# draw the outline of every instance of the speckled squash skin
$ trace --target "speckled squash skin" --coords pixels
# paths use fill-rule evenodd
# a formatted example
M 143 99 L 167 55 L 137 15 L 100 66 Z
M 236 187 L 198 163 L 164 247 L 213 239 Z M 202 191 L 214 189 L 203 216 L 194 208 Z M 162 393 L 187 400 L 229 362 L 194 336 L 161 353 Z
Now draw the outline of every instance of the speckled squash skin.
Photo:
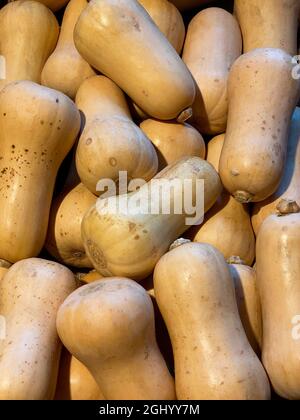
M 0 313 L 5 319 L 6 334 L 5 338 L 0 340 L 0 400 L 45 400 L 52 399 L 55 391 L 61 346 L 56 329 L 56 317 L 58 309 L 65 299 L 76 287 L 74 276 L 70 270 L 54 262 L 34 258 L 21 261 L 12 266 L 0 283 Z
M 300 242 L 300 210 L 298 206 L 297 213 L 284 214 L 280 211 L 283 201 L 278 206 L 278 214 L 269 216 L 263 223 L 259 231 L 257 242 L 257 261 L 256 266 L 258 287 L 262 305 L 263 327 L 262 360 L 274 389 L 277 394 L 286 399 L 295 400 L 300 400 L 300 375 L 299 356 L 300 348 L 299 325 L 300 303 L 300 285 L 299 281 L 300 271 L 300 260 L 299 256 Z
M 143 7 L 136 0 L 92 0 L 78 19 L 74 32 L 74 42 L 79 52 L 87 62 L 103 74 L 112 79 L 147 115 L 164 120 L 175 119 L 192 106 L 195 96 L 195 86 L 191 75 L 174 48 L 153 22 Z
M 89 64 L 80 56 L 74 44 L 73 35 L 74 28 L 78 18 L 88 3 L 86 0 L 71 0 L 65 10 L 57 44 L 55 49 L 46 62 L 41 75 L 41 81 L 43 85 L 60 91 L 74 100 L 78 89 L 85 79 L 96 74 Z
M 257 235 L 263 222 L 268 216 L 277 212 L 276 207 L 281 199 L 289 199 L 294 200 L 298 203 L 300 203 L 300 108 L 296 108 L 291 121 L 290 133 L 288 141 L 287 158 L 283 175 L 279 186 L 275 193 L 266 200 L 254 205 L 252 213 L 252 223 L 255 234 Z
M 53 13 L 41 3 L 34 1 L 21 1 L 10 2 L 0 10 L 0 54 L 5 57 L 5 78 L 0 80 L 0 89 L 4 86 L 13 81 L 24 80 L 29 80 L 37 83 L 41 83 L 41 73 L 47 59 L 55 48 L 59 33 L 59 25 Z
M 93 268 L 92 264 L 85 252 L 81 236 L 81 223 L 85 214 L 96 201 L 97 197 L 90 192 L 81 182 L 72 189 L 64 191 L 57 197 L 53 200 L 51 208 L 47 235 L 45 247 L 50 254 L 58 261 L 66 265 L 81 268 Z
M 234 6 L 235 14 L 239 22 L 243 34 L 244 52 L 248 52 L 254 49 L 261 48 L 279 48 L 284 50 L 293 56 L 297 53 L 297 38 L 298 18 L 300 10 L 300 2 L 297 0 L 286 0 L 282 1 L 272 0 L 235 0 Z
M 71 353 L 86 366 L 93 375 L 105 398 L 113 400 L 175 400 L 174 381 L 159 350 L 155 336 L 154 313 L 152 302 L 146 290 L 132 280 L 124 278 L 111 278 L 83 286 L 69 296 L 60 308 L 57 318 L 57 327 L 60 338 Z M 86 325 L 90 326 L 86 330 Z
M 0 235 L 0 258 L 12 262 L 38 255 L 44 244 L 46 236 L 51 203 L 55 181 L 59 167 L 74 143 L 80 127 L 80 115 L 74 103 L 66 96 L 59 92 L 39 85 L 29 81 L 23 81 L 8 84 L 0 93 L 0 178 L 2 187 L 0 191 L 0 223 L 2 227 Z
M 259 360 L 249 344 L 240 319 L 236 300 L 234 286 L 227 263 L 221 253 L 215 248 L 206 244 L 189 243 L 178 247 L 163 256 L 157 265 L 154 272 L 154 289 L 157 302 L 166 324 L 171 339 L 175 361 L 175 382 L 177 399 L 182 400 L 261 400 L 270 399 L 270 388 L 267 376 Z
M 229 104 L 228 124 L 220 161 L 220 174 L 224 187 L 239 201 L 243 203 L 263 201 L 275 192 L 279 185 L 284 169 L 286 158 L 290 121 L 299 97 L 300 81 L 292 77 L 293 64 L 291 56 L 282 50 L 269 48 L 254 50 L 240 57 L 234 64 L 230 72 L 228 88 Z

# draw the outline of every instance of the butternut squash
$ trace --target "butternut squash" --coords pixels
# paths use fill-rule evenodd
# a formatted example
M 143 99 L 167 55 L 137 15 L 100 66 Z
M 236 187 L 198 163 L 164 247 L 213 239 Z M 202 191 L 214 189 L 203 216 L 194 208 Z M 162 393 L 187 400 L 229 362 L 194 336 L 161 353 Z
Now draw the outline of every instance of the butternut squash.
M 170 1 L 166 0 L 138 0 L 153 20 L 160 30 L 166 37 L 171 44 L 179 54 L 181 53 L 185 37 L 185 27 L 183 19 L 179 11 Z
M 167 368 L 164 360 L 158 348 L 155 337 L 154 314 L 152 302 L 146 291 L 139 285 L 131 280 L 123 278 L 117 278 L 104 281 L 99 281 L 82 287 L 68 297 L 60 308 L 57 318 L 57 327 L 60 338 L 71 353 L 86 366 L 93 375 L 105 397 L 111 400 L 156 400 L 175 399 L 174 382 Z
M 252 349 L 248 341 L 239 317 L 234 288 L 228 265 L 220 252 L 210 245 L 190 243 L 176 248 L 163 256 L 156 266 L 154 273 L 154 285 L 156 299 L 170 334 L 175 360 L 175 380 L 177 399 L 182 400 L 262 400 L 270 398 L 270 389 L 266 374 L 259 360 Z
M 38 255 L 44 245 L 47 229 L 51 203 L 55 180 L 59 167 L 74 143 L 80 127 L 80 115 L 75 105 L 70 99 L 60 92 L 41 86 L 30 81 L 21 81 L 7 85 L 0 93 L 0 178 L 1 182 L 0 197 L 0 258 L 12 262 Z
M 104 277 L 103 276 L 95 270 L 91 270 L 91 271 L 83 276 L 82 277 L 82 281 L 86 283 L 91 283 L 95 281 L 99 280 Z
M 9 3 L 0 10 L 0 54 L 5 57 L 5 79 L 0 81 L 0 88 L 13 81 L 24 80 L 29 80 L 40 83 L 41 79 L 41 73 L 46 60 L 55 48 L 59 33 L 59 27 L 56 19 L 53 13 L 46 7 L 42 4 L 35 1 L 25 1 L 21 0 Z
M 94 378 L 85 366 L 64 348 L 63 349 L 60 362 L 60 367 L 58 376 L 55 400 L 104 400 L 102 393 Z
M 37 1 L 44 4 L 45 5 L 53 11 L 57 11 L 63 8 L 69 1 L 70 0 L 35 0 Z
M 149 180 L 157 173 L 158 161 L 154 147 L 149 140 L 133 122 L 131 118 L 124 94 L 114 82 L 104 76 L 96 76 L 86 80 L 81 86 L 76 97 L 76 104 L 84 115 L 86 122 L 84 130 L 79 140 L 76 153 L 76 167 L 82 183 L 93 193 L 98 194 L 97 186 L 98 180 L 105 179 L 118 180 L 120 171 L 126 171 L 129 179 L 138 178 Z
M 72 272 L 66 268 L 54 262 L 34 258 L 21 261 L 12 266 L 0 283 L 0 312 L 6 321 L 6 338 L 0 341 L 0 400 L 43 400 L 52 399 L 55 391 L 59 362 L 61 346 L 56 329 L 56 317 L 58 309 L 64 300 L 77 286 Z
M 212 7 L 199 12 L 192 20 L 189 25 L 183 53 L 183 60 L 191 72 L 196 82 L 198 88 L 195 102 L 193 106 L 193 122 L 201 133 L 212 134 L 223 133 L 226 129 L 228 109 L 227 82 L 230 69 L 235 60 L 242 54 L 242 39 L 240 29 L 234 16 L 225 10 L 220 8 Z
M 300 11 L 300 4 L 298 0 L 287 0 L 283 1 L 277 0 L 235 0 L 235 12 L 241 28 L 243 36 L 244 48 L 244 52 L 248 52 L 253 49 L 262 48 L 280 48 L 292 55 L 297 54 L 297 40 L 298 18 Z
M 4 267 L 0 267 L 0 282 L 6 273 L 7 273 L 8 269 Z
M 179 118 L 181 122 L 190 116 L 189 109 L 194 101 L 195 93 L 195 86 L 192 78 L 188 70 L 172 46 L 153 22 L 143 7 L 136 0 L 92 0 L 80 15 L 74 30 L 74 39 L 75 45 L 82 57 L 91 65 L 102 73 L 110 78 L 144 111 L 152 117 L 165 120 Z
M 248 207 L 238 202 L 224 190 L 214 205 L 205 216 L 204 223 L 201 225 L 191 229 L 188 233 L 188 237 L 195 242 L 202 242 L 211 244 L 223 253 L 224 257 L 227 259 L 233 255 L 237 255 L 249 265 L 252 265 L 255 257 L 255 239 L 253 231 Z M 207 159 L 215 168 L 218 171 L 219 160 L 224 142 L 224 135 L 220 135 L 209 142 L 208 147 Z
M 79 267 L 92 268 L 92 265 L 85 252 L 81 237 L 81 223 L 84 215 L 96 201 L 96 197 L 81 183 L 69 191 L 65 191 L 58 196 L 54 201 L 51 209 L 48 230 L 45 247 L 50 254 L 58 261 L 74 267 Z
M 159 259 L 168 249 L 172 242 L 188 229 L 186 207 L 182 204 L 182 211 L 175 211 L 175 203 L 180 204 L 190 196 L 194 204 L 197 198 L 197 209 L 203 199 L 204 212 L 208 210 L 215 202 L 221 191 L 221 184 L 217 173 L 211 165 L 197 157 L 183 159 L 169 166 L 157 175 L 150 183 L 143 186 L 136 192 L 132 192 L 127 196 L 111 197 L 98 200 L 97 204 L 90 209 L 85 216 L 82 223 L 82 237 L 86 251 L 97 271 L 106 277 L 115 276 L 126 276 L 138 280 L 143 280 L 150 275 Z M 175 179 L 182 185 L 186 181 L 190 180 L 184 191 L 180 188 L 171 188 L 170 198 L 158 190 L 157 184 L 159 180 L 170 181 Z M 204 180 L 204 198 L 196 195 L 196 186 L 197 180 Z M 122 206 L 126 197 L 128 204 L 127 209 L 123 211 Z M 196 218 L 203 215 L 192 214 Z M 164 205 L 165 211 L 161 211 Z
M 234 283 L 239 312 L 242 323 L 248 339 L 254 351 L 259 355 L 262 343 L 262 318 L 260 298 L 259 296 L 255 269 L 252 268 L 246 265 L 238 258 L 232 258 L 229 266 L 232 278 Z
M 279 214 L 269 216 L 263 223 L 259 231 L 257 242 L 257 274 L 258 286 L 262 304 L 263 332 L 262 359 L 275 392 L 283 398 L 300 400 L 300 373 L 299 356 L 300 346 L 299 325 L 300 303 L 300 285 L 299 281 L 300 271 L 299 249 L 300 245 L 300 208 L 296 203 L 283 200 L 277 206 Z
M 243 203 L 263 201 L 274 193 L 278 187 L 283 173 L 285 163 L 290 120 L 298 99 L 300 83 L 291 76 L 293 66 L 291 57 L 282 50 L 276 49 L 258 49 L 245 54 L 235 62 L 230 72 L 228 89 L 229 99 L 229 109 L 228 122 L 224 146 L 222 150 L 220 165 L 220 174 L 224 186 L 238 201 Z
M 75 98 L 77 90 L 84 80 L 96 74 L 95 72 L 91 67 L 80 55 L 75 47 L 73 39 L 73 31 L 78 18 L 82 11 L 88 4 L 87 0 L 71 0 L 66 9 L 64 15 L 57 45 L 55 49 L 46 62 L 41 75 L 41 80 L 43 85 L 56 89 L 66 94 L 71 98 Z
M 206 147 L 202 135 L 197 130 L 187 123 L 181 124 L 174 121 L 166 122 L 152 119 L 148 119 L 139 125 L 142 130 L 155 146 L 157 152 L 159 164 L 159 170 L 163 169 L 167 166 L 184 157 L 189 156 L 197 156 L 204 159 L 206 154 Z
M 276 205 L 283 199 L 292 199 L 300 203 L 300 108 L 296 108 L 292 118 L 290 133 L 288 141 L 287 158 L 284 172 L 278 189 L 271 197 L 260 203 L 256 203 L 253 208 L 252 219 L 252 223 L 256 236 L 263 221 L 270 215 L 276 213 Z

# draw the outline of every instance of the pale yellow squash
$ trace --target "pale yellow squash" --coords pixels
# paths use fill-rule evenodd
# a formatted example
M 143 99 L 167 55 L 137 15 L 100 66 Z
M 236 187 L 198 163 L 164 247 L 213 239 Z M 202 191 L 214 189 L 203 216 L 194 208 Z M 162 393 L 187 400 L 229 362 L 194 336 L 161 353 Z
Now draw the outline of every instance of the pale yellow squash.
M 181 122 L 188 118 L 191 114 L 189 109 L 194 101 L 195 93 L 195 86 L 191 75 L 175 50 L 151 19 L 143 7 L 135 0 L 92 0 L 80 16 L 74 29 L 74 42 L 80 54 L 96 69 L 110 78 L 144 111 L 149 115 L 155 118 L 166 120 L 179 118 Z
M 196 209 L 187 209 L 182 200 L 192 199 L 194 204 L 197 198 L 197 206 L 203 205 L 204 211 L 208 211 L 216 201 L 222 189 L 218 174 L 210 164 L 196 157 L 182 159 L 167 167 L 152 180 L 137 191 L 124 196 L 106 198 L 98 200 L 97 204 L 90 209 L 83 219 L 82 228 L 82 237 L 86 251 L 97 271 L 106 277 L 115 276 L 124 276 L 139 280 L 143 280 L 150 275 L 161 256 L 166 252 L 173 241 L 189 228 L 189 218 L 200 218 L 204 214 L 195 215 Z M 204 180 L 204 203 L 202 195 L 198 195 L 196 185 L 200 180 Z M 158 180 L 163 180 L 164 184 L 168 186 L 172 185 L 169 195 L 161 192 L 161 185 Z M 175 211 L 174 203 L 181 206 L 181 211 Z M 123 211 L 124 199 L 127 199 L 127 207 Z M 177 187 L 169 182 L 176 179 Z M 184 183 L 190 181 L 183 192 Z M 191 215 L 187 215 L 186 208 Z M 165 211 L 161 211 L 164 205 Z
M 255 239 L 252 227 L 248 206 L 238 202 L 227 192 L 224 189 L 216 203 L 205 216 L 204 223 L 188 232 L 188 237 L 194 241 L 208 243 L 214 246 L 223 253 L 224 257 L 227 259 L 233 255 L 239 256 L 247 265 L 252 265 L 255 255 Z M 224 135 L 220 135 L 211 140 L 208 144 L 207 160 L 218 170 L 219 162 L 224 142 Z
M 96 198 L 84 185 L 80 183 L 73 189 L 64 191 L 57 197 L 53 201 L 51 209 L 47 236 L 45 246 L 48 252 L 58 261 L 64 264 L 76 267 L 92 268 L 92 265 L 85 252 L 81 237 L 81 224 L 83 217 L 92 205 L 96 203 Z
M 206 147 L 202 135 L 193 127 L 187 123 L 181 124 L 174 121 L 167 122 L 151 119 L 147 119 L 140 124 L 140 127 L 151 141 L 155 147 L 158 155 L 159 165 L 159 170 L 163 169 L 167 166 L 184 157 L 189 156 L 197 156 L 204 159 L 206 154 Z
M 71 0 L 65 10 L 57 46 L 47 61 L 43 69 L 41 77 L 42 84 L 51 88 L 56 89 L 66 94 L 71 98 L 75 98 L 76 93 L 79 87 L 86 78 L 93 76 L 95 72 L 91 67 L 80 55 L 75 47 L 73 39 L 73 31 L 78 18 L 82 11 L 88 4 L 87 0 Z
M 154 148 L 150 141 L 132 120 L 123 91 L 112 81 L 104 76 L 95 76 L 86 80 L 80 87 L 76 96 L 76 103 L 79 109 L 84 114 L 85 126 L 78 143 L 76 154 L 76 167 L 82 183 L 94 194 L 101 194 L 97 187 L 98 182 L 103 179 L 118 181 L 120 171 L 126 171 L 129 179 L 139 178 L 148 181 L 156 174 L 158 166 L 158 159 Z
M 274 389 L 277 394 L 284 398 L 300 400 L 300 366 L 299 362 L 300 346 L 300 284 L 299 280 L 300 274 L 300 207 L 294 202 L 283 201 L 278 204 L 278 215 L 270 215 L 263 223 L 259 231 L 257 242 L 257 274 L 258 286 L 262 304 L 263 330 L 262 359 Z
M 59 28 L 58 23 L 53 13 L 41 3 L 34 1 L 27 1 L 19 0 L 8 4 L 0 10 L 0 54 L 5 58 L 5 69 L 4 79 L 0 81 L 0 88 L 12 81 L 24 80 L 28 80 L 40 83 L 42 70 L 47 59 L 54 49 L 56 45 L 59 33 Z
M 280 48 L 292 55 L 297 54 L 297 40 L 298 18 L 300 10 L 300 2 L 296 0 L 235 0 L 235 13 L 240 24 L 243 36 L 244 52 L 248 52 L 253 49 L 262 48 Z
M 274 193 L 278 187 L 282 177 L 286 158 L 290 121 L 299 97 L 300 79 L 296 80 L 292 76 L 293 65 L 291 56 L 279 49 L 258 49 L 245 54 L 235 62 L 230 72 L 228 89 L 229 103 L 228 122 L 225 141 L 220 160 L 220 174 L 224 187 L 239 201 L 243 203 L 263 201 Z
M 71 353 L 86 366 L 93 375 L 105 397 L 112 400 L 170 400 L 175 399 L 174 383 L 156 343 L 153 306 L 150 297 L 144 289 L 134 281 L 123 278 L 116 278 L 105 281 L 99 281 L 82 287 L 70 295 L 60 308 L 57 319 L 57 327 L 60 338 Z
M 47 231 L 51 203 L 55 180 L 59 167 L 74 143 L 80 127 L 80 115 L 74 103 L 65 95 L 57 91 L 39 85 L 29 81 L 13 82 L 0 91 L 0 181 L 2 187 L 0 191 L 0 258 L 13 262 L 38 255 L 43 247 Z
M 58 309 L 65 299 L 76 287 L 76 282 L 71 271 L 57 263 L 40 259 L 34 258 L 21 261 L 12 266 L 0 283 L 0 312 L 5 321 L 5 338 L 0 340 L 0 400 L 48 400 L 54 397 L 60 358 L 61 344 L 56 331 L 56 317 Z
M 180 13 L 176 7 L 170 1 L 166 0 L 138 0 L 148 13 L 160 30 L 166 37 L 180 55 L 182 49 L 185 37 L 185 27 L 183 19 Z
M 73 356 L 64 348 L 63 349 L 61 357 L 55 396 L 54 400 L 81 400 L 85 401 L 90 400 L 105 400 L 93 376 L 83 364 Z
M 288 141 L 287 158 L 283 175 L 278 189 L 273 195 L 264 201 L 255 204 L 253 208 L 252 217 L 252 224 L 255 232 L 257 235 L 261 225 L 268 216 L 277 212 L 276 207 L 279 202 L 283 199 L 292 199 L 299 203 L 300 203 L 300 108 L 296 108 L 292 118 L 289 138 Z
M 211 245 L 191 243 L 177 247 L 163 256 L 156 266 L 154 273 L 154 280 L 155 296 L 159 307 L 165 321 L 171 338 L 175 361 L 175 380 L 177 399 L 182 400 L 262 400 L 270 398 L 270 389 L 267 376 L 259 360 L 250 345 L 248 341 L 239 316 L 234 287 L 228 266 L 222 254 Z
M 196 99 L 193 106 L 193 124 L 195 124 L 201 133 L 212 134 L 222 133 L 226 130 L 228 109 L 228 98 L 227 87 L 229 71 L 233 63 L 242 54 L 242 39 L 240 29 L 235 17 L 225 10 L 220 8 L 212 7 L 203 10 L 196 15 L 189 24 L 183 54 L 183 60 L 186 64 L 191 72 L 197 84 L 197 92 Z

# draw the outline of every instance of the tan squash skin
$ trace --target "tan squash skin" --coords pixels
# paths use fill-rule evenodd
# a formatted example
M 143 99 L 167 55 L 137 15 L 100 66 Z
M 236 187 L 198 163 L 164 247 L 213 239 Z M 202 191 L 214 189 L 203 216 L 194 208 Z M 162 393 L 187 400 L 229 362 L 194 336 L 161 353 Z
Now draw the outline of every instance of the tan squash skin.
M 57 327 L 60 338 L 71 353 L 87 367 L 96 380 L 105 397 L 110 400 L 154 400 L 175 399 L 174 382 L 167 368 L 164 360 L 158 348 L 155 337 L 154 312 L 151 299 L 143 288 L 131 280 L 123 278 L 116 278 L 90 284 L 82 287 L 68 297 L 60 309 L 57 318 Z M 85 329 L 88 324 L 90 329 Z
M 58 261 L 74 267 L 78 267 L 93 268 L 92 264 L 85 252 L 81 237 L 81 223 L 84 215 L 92 205 L 96 203 L 96 197 L 81 183 L 70 191 L 65 191 L 56 198 L 52 204 L 45 247 L 50 254 Z
M 289 399 L 300 400 L 300 367 L 299 363 L 300 339 L 293 339 L 293 328 L 300 323 L 293 324 L 294 318 L 300 314 L 300 285 L 299 281 L 300 271 L 299 257 L 300 237 L 300 213 L 282 216 L 272 215 L 265 220 L 260 229 L 257 240 L 257 277 L 262 306 L 263 324 L 263 339 L 262 354 L 263 362 L 275 391 L 280 396 Z
M 280 185 L 276 192 L 266 200 L 260 203 L 254 204 L 252 216 L 252 223 L 255 234 L 257 235 L 261 225 L 268 216 L 276 213 L 276 207 L 280 200 L 285 198 L 294 200 L 300 204 L 300 108 L 296 108 L 292 118 L 289 138 L 288 140 L 287 159 L 283 176 L 281 180 Z
M 201 242 L 210 244 L 216 247 L 223 254 L 226 259 L 233 255 L 239 255 L 246 264 L 252 265 L 255 257 L 255 238 L 252 227 L 249 212 L 247 207 L 239 203 L 224 190 L 213 208 L 206 214 L 204 223 L 193 231 L 191 238 L 194 242 Z
M 261 364 L 251 347 L 246 336 L 239 316 L 233 284 L 228 266 L 222 254 L 210 245 L 192 243 L 183 245 L 164 255 L 156 266 L 154 273 L 154 285 L 156 299 L 168 329 L 172 343 L 175 361 L 176 392 L 178 400 L 262 400 L 270 398 L 270 390 L 267 377 Z
M 80 126 L 80 115 L 73 102 L 65 95 L 57 91 L 41 86 L 29 81 L 22 81 L 7 85 L 0 93 L 0 158 L 0 180 L 2 187 L 0 191 L 0 258 L 12 262 L 38 255 L 45 241 L 52 197 L 55 180 L 59 167 L 74 143 Z
M 165 120 L 176 119 L 184 111 L 192 105 L 195 95 L 195 86 L 192 78 L 187 68 L 178 55 L 175 50 L 153 22 L 143 7 L 136 0 L 92 0 L 82 13 L 75 27 L 74 40 L 76 47 L 81 55 L 95 68 L 110 78 L 144 111 L 152 117 Z M 101 22 L 105 22 L 102 26 Z
M 21 261 L 13 265 L 0 283 L 0 312 L 6 319 L 6 338 L 0 341 L 0 400 L 45 400 L 52 399 L 55 391 L 61 347 L 56 328 L 56 316 L 59 307 L 65 299 L 76 287 L 76 282 L 71 271 L 57 263 L 40 259 L 35 258 Z
M 89 3 L 85 0 L 71 0 L 68 5 L 65 11 L 61 28 L 60 34 L 56 48 L 47 61 L 43 69 L 41 77 L 42 83 L 44 85 L 63 92 L 71 98 L 75 98 L 76 92 L 84 80 L 96 74 L 95 72 L 91 67 L 79 54 L 74 44 L 73 37 L 73 31 L 78 18 L 82 11 Z
M 94 378 L 85 366 L 64 348 L 63 349 L 60 361 L 60 365 L 55 396 L 54 400 L 104 400 L 104 397 Z
M 228 122 L 224 146 L 222 151 L 220 163 L 220 173 L 223 184 L 228 191 L 240 202 L 260 202 L 272 195 L 278 187 L 283 173 L 285 163 L 290 120 L 298 99 L 300 82 L 291 76 L 293 65 L 290 56 L 280 49 L 258 49 L 245 54 L 236 61 L 231 70 L 228 83 L 229 107 Z
M 180 54 L 182 49 L 185 37 L 185 27 L 183 19 L 179 11 L 170 1 L 166 0 L 138 0 L 141 5 L 145 8 L 148 13 L 160 30 L 165 36 L 179 54 Z
M 56 19 L 53 13 L 42 4 L 35 1 L 26 1 L 20 0 L 8 4 L 0 10 L 0 54 L 5 57 L 6 63 L 6 79 L 0 81 L 0 89 L 11 81 L 24 80 L 29 80 L 40 83 L 42 69 L 47 59 L 55 47 L 59 33 L 59 27 Z
M 298 0 L 242 0 L 235 0 L 235 14 L 238 20 L 243 34 L 244 52 L 259 48 L 280 48 L 284 50 L 288 53 L 294 56 L 297 52 L 297 40 L 298 18 L 300 10 L 300 4 Z
M 142 130 L 155 146 L 158 155 L 159 165 L 159 170 L 163 169 L 167 166 L 184 157 L 189 156 L 197 156 L 204 159 L 206 154 L 206 147 L 202 135 L 193 127 L 187 123 L 181 124 L 173 121 L 167 122 L 152 119 L 148 119 L 139 125 Z
M 76 97 L 76 104 L 84 116 L 86 121 L 84 130 L 79 140 L 76 153 L 76 167 L 82 183 L 94 194 L 101 194 L 97 189 L 98 180 L 107 179 L 118 180 L 120 171 L 127 171 L 128 179 L 141 178 L 148 181 L 157 173 L 158 161 L 154 147 L 149 140 L 132 120 L 129 111 L 124 94 L 116 84 L 105 76 L 96 76 L 86 80 L 80 87 Z
M 100 200 L 90 210 L 85 216 L 82 223 L 82 237 L 86 251 L 97 271 L 106 277 L 115 276 L 126 276 L 136 280 L 143 280 L 151 274 L 156 264 L 163 254 L 168 250 L 169 246 L 189 228 L 186 224 L 187 214 L 181 214 L 174 214 L 174 206 L 170 205 L 170 214 L 149 214 L 149 198 L 153 209 L 157 203 L 162 207 L 162 194 L 153 195 L 149 197 L 148 183 L 137 192 L 132 192 L 129 196 L 127 213 L 122 214 L 117 211 L 108 212 L 105 206 L 114 201 L 113 197 Z M 157 175 L 156 179 L 167 179 L 192 180 L 191 195 L 196 200 L 195 184 L 197 180 L 204 180 L 204 210 L 207 211 L 215 202 L 222 189 L 218 175 L 211 165 L 199 158 L 194 157 L 183 159 L 169 166 Z M 182 200 L 182 192 L 173 188 L 170 197 L 171 204 L 178 200 Z M 131 201 L 132 197 L 141 200 L 145 207 L 138 214 Z M 117 202 L 120 202 L 120 197 L 117 197 Z
M 59 10 L 65 6 L 69 1 L 70 0 L 35 0 L 37 1 L 44 4 L 45 5 L 53 11 L 55 12 L 55 11 Z
M 222 133 L 226 130 L 228 107 L 227 82 L 230 69 L 235 60 L 242 54 L 242 39 L 239 26 L 235 18 L 230 13 L 223 9 L 219 8 L 211 7 L 200 12 L 194 17 L 189 25 L 183 53 L 183 60 L 191 72 L 194 78 L 198 88 L 195 102 L 193 106 L 193 124 L 195 124 L 201 133 L 212 134 Z
M 7 273 L 8 269 L 3 267 L 0 267 L 0 281 L 1 281 L 6 273 Z
M 229 266 L 232 278 L 234 282 L 239 312 L 242 323 L 248 339 L 254 351 L 259 355 L 262 343 L 262 320 L 261 305 L 257 285 L 256 273 L 255 269 L 241 263 L 237 264 L 229 264 Z
M 191 229 L 187 236 L 195 242 L 202 242 L 211 244 L 223 253 L 224 257 L 227 259 L 233 255 L 238 255 L 247 265 L 252 265 L 255 257 L 255 239 L 251 223 L 248 206 L 238 202 L 224 190 L 215 204 L 206 215 L 203 224 Z M 207 161 L 213 165 L 218 172 L 219 161 L 224 141 L 224 134 L 212 139 L 208 144 Z

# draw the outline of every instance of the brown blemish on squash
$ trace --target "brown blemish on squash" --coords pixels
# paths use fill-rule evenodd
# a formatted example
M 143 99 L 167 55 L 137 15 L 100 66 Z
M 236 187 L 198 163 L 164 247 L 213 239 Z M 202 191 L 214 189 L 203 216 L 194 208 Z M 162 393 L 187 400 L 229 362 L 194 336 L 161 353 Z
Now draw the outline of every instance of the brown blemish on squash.
M 88 240 L 87 243 L 87 245 L 91 258 L 100 268 L 105 269 L 107 268 L 107 262 L 102 251 L 92 240 Z
M 136 240 L 138 240 L 140 237 L 141 236 L 137 235 L 133 238 Z
M 134 16 L 133 18 L 132 16 L 133 25 L 136 30 L 140 32 L 141 32 L 140 24 L 139 23 Z
M 113 167 L 115 167 L 117 164 L 117 159 L 116 159 L 112 157 L 112 158 L 109 159 L 109 164 Z
M 90 145 L 92 142 L 93 141 L 92 138 L 88 138 L 86 141 L 86 145 Z
M 282 149 L 281 145 L 279 144 L 281 143 L 275 143 L 273 146 L 273 150 L 276 156 L 280 156 Z
M 131 232 L 136 228 L 136 224 L 131 222 L 129 222 L 129 231 Z

